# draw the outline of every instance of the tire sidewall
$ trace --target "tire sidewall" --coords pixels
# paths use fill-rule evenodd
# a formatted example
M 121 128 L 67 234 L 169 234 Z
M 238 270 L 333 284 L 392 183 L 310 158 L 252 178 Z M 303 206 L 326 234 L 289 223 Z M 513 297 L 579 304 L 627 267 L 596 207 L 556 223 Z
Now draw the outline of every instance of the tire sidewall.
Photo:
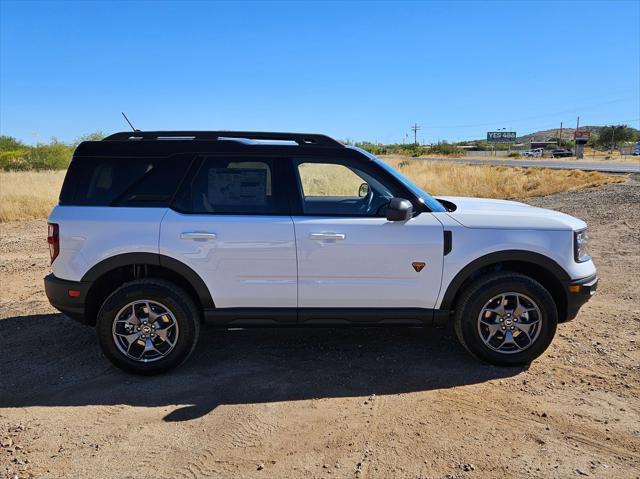
M 125 284 L 112 293 L 104 302 L 98 314 L 96 327 L 99 343 L 104 354 L 118 367 L 127 371 L 142 374 L 154 374 L 166 371 L 181 364 L 189 355 L 195 346 L 198 334 L 198 317 L 192 302 L 188 299 L 186 293 L 181 294 L 179 289 L 160 283 L 147 282 L 143 280 Z M 113 324 L 119 311 L 128 304 L 134 301 L 146 299 L 158 302 L 170 310 L 173 314 L 178 325 L 179 332 L 177 342 L 173 349 L 167 356 L 156 361 L 146 363 L 136 361 L 125 356 L 118 348 L 113 338 L 112 331 Z
M 498 365 L 522 365 L 527 364 L 538 357 L 547 349 L 555 334 L 558 317 L 557 308 L 552 296 L 542 285 L 527 277 L 519 276 L 511 278 L 505 276 L 484 284 L 476 289 L 471 293 L 462 313 L 459 326 L 465 345 L 472 353 L 482 360 Z M 542 316 L 542 322 L 540 334 L 532 346 L 521 352 L 510 354 L 499 353 L 485 345 L 478 330 L 478 318 L 482 309 L 491 298 L 506 292 L 516 292 L 527 296 L 533 300 L 539 308 Z

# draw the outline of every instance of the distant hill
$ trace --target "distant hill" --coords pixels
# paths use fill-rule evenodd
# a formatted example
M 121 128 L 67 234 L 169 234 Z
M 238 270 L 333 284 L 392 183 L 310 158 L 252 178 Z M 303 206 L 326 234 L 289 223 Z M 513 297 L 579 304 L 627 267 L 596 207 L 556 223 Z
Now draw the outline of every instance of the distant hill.
M 537 131 L 517 138 L 517 142 L 522 142 L 527 143 L 533 141 L 547 141 L 551 138 L 558 138 L 560 135 L 560 127 L 552 129 Z M 573 140 L 575 128 L 566 127 L 562 129 L 562 140 Z M 582 131 L 584 130 L 593 132 L 591 134 L 597 134 L 604 127 L 600 126 L 581 126 L 578 128 Z
M 552 138 L 558 138 L 560 134 L 560 128 L 555 128 L 553 129 L 543 130 L 530 133 L 516 138 L 516 143 L 528 143 L 532 141 L 542 141 L 540 142 L 548 141 Z M 573 140 L 573 136 L 576 128 L 567 127 L 562 129 L 562 140 Z M 603 126 L 580 126 L 578 129 L 590 131 L 594 134 L 599 133 Z M 636 134 L 640 134 L 640 130 L 630 127 Z M 475 141 L 480 141 L 484 142 L 486 139 L 484 138 L 480 140 L 472 140 Z

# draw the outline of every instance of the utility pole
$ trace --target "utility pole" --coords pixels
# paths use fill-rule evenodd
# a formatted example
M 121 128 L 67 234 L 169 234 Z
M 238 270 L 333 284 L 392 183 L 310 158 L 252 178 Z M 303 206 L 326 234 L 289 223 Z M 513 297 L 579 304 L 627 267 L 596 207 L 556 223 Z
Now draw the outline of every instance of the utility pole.
M 414 134 L 414 143 L 417 147 L 418 144 L 417 139 L 417 133 L 421 128 L 416 122 L 411 128 Z
M 579 124 L 580 118 L 581 117 L 577 116 L 576 131 L 574 134 L 574 154 L 576 158 L 581 159 L 583 158 L 583 153 L 584 145 L 582 142 L 579 147 L 576 137 L 577 133 L 579 130 Z
M 615 148 L 615 125 L 612 125 L 612 141 L 611 152 L 612 154 Z
M 560 122 L 560 128 L 559 141 L 559 145 L 558 145 L 561 149 L 562 145 L 562 140 L 563 126 L 563 122 Z

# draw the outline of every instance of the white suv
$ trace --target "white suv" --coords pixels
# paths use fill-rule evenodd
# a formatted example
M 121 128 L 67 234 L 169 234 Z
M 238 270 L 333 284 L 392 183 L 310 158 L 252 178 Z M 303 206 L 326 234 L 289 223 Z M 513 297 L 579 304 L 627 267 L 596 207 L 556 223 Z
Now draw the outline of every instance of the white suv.
M 559 323 L 573 318 L 597 288 L 596 269 L 586 251 L 586 223 L 571 216 L 510 201 L 451 197 L 433 198 L 383 162 L 364 151 L 346 146 L 324 135 L 244 132 L 146 132 L 117 133 L 99 141 L 79 144 L 62 187 L 59 202 L 49 217 L 49 241 L 53 273 L 45 278 L 46 293 L 52 305 L 71 317 L 96 326 L 99 342 L 106 356 L 117 366 L 136 373 L 160 373 L 183 362 L 194 349 L 203 320 L 220 327 L 349 325 L 425 326 L 452 322 L 460 342 L 476 357 L 497 365 L 518 365 L 532 361 L 548 347 Z

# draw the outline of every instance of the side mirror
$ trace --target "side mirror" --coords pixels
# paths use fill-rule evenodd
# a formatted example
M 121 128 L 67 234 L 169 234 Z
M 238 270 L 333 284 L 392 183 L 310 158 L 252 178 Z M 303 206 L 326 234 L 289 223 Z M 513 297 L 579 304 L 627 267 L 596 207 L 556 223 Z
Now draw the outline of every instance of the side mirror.
M 399 198 L 393 198 L 388 205 L 386 211 L 386 216 L 387 220 L 392 221 L 405 221 L 411 219 L 413 215 L 413 206 L 411 202 L 405 199 Z
M 366 182 L 364 183 L 363 183 L 359 186 L 358 195 L 360 197 L 365 197 L 368 195 L 369 191 L 369 186 Z

